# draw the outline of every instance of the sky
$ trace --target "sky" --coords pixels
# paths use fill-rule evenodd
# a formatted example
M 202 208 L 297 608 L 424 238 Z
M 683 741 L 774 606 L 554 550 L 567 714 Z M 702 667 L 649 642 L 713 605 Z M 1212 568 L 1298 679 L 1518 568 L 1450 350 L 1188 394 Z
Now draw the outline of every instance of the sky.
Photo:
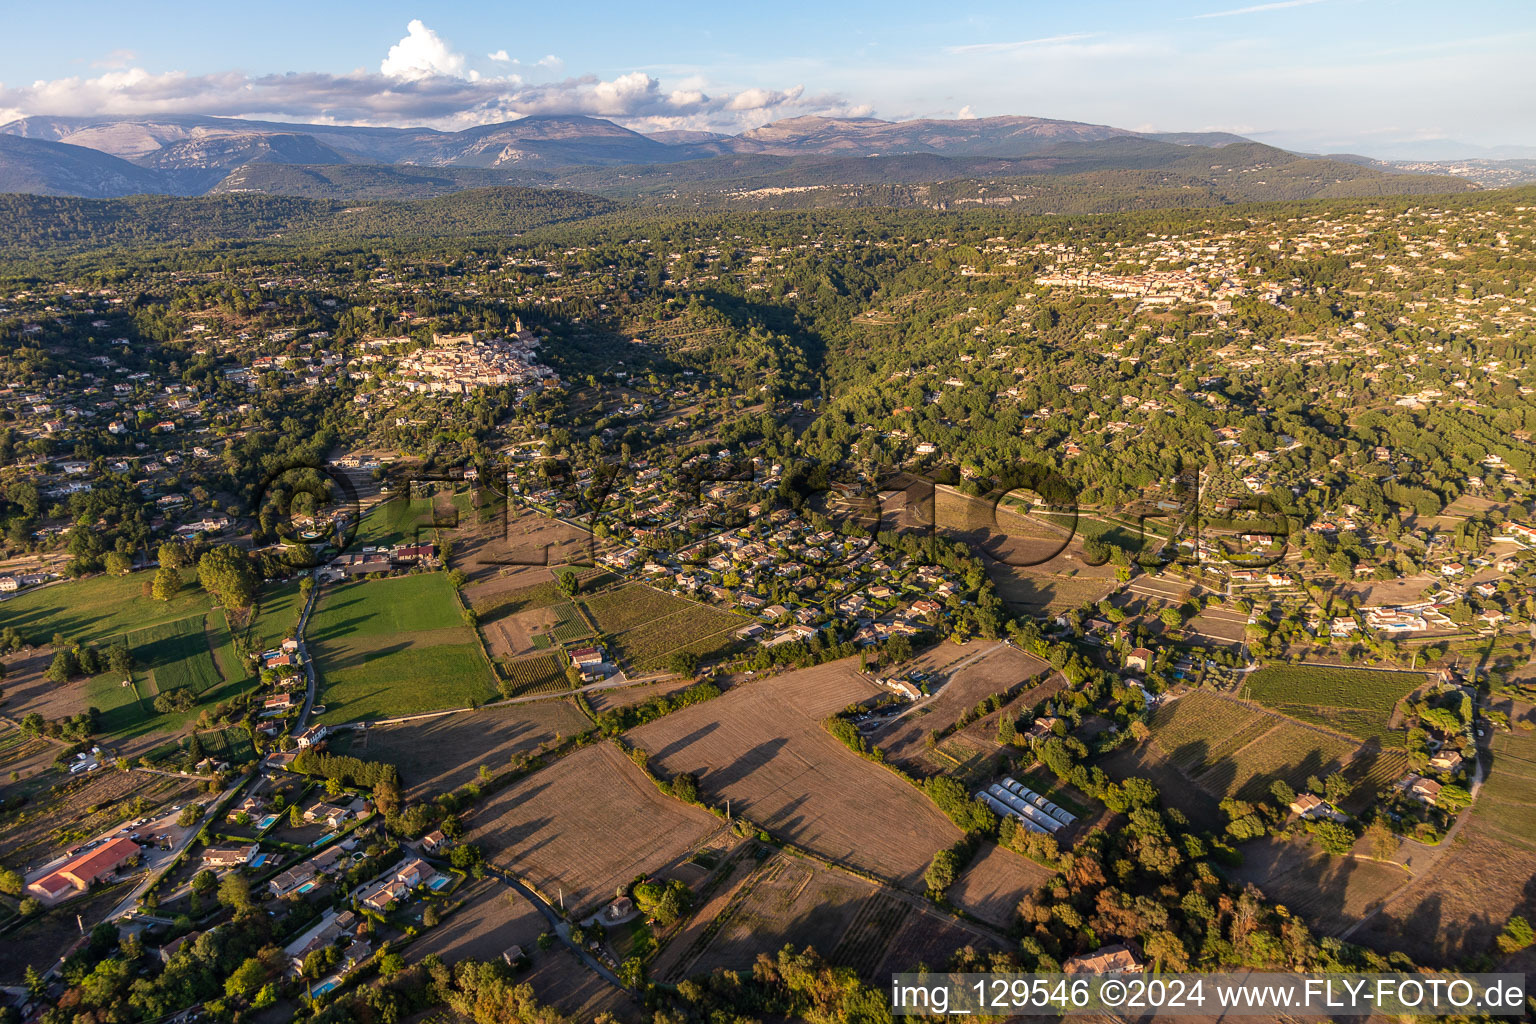
M 241 5 L 76 1 L 11 6 L 0 41 L 0 123 L 29 115 L 213 114 L 309 122 L 460 128 L 540 113 L 577 113 L 608 118 L 638 130 L 699 129 L 734 132 L 797 115 L 955 118 L 1023 114 L 1159 131 L 1230 131 L 1296 150 L 1389 156 L 1514 155 L 1506 147 L 1536 147 L 1536 0 L 1091 0 L 952 4 L 903 2 L 651 3 L 296 2 L 277 0 Z

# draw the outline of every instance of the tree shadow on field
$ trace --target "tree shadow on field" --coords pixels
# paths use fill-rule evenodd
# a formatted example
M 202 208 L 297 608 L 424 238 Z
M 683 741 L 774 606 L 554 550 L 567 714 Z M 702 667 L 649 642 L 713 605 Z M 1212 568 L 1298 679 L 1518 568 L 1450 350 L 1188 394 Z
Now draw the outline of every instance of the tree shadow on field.
M 652 752 L 651 757 L 659 761 L 664 761 L 668 756 L 680 752 L 719 728 L 719 722 L 711 722 L 676 740 L 657 751 Z
M 719 791 L 724 789 L 733 783 L 744 779 L 755 771 L 771 763 L 781 749 L 787 745 L 788 739 L 781 737 L 765 741 L 746 751 L 726 765 L 719 768 L 707 770 L 707 776 L 712 787 Z

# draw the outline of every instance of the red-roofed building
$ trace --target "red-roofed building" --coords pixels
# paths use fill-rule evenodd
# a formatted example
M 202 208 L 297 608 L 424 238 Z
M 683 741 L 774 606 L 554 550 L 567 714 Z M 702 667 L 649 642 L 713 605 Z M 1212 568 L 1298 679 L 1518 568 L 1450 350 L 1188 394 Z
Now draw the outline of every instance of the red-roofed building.
M 35 894 L 56 900 L 70 888 L 85 891 L 96 881 L 112 874 L 123 865 L 140 854 L 140 846 L 132 840 L 119 837 L 96 849 L 72 859 L 50 874 L 31 883 L 27 888 Z

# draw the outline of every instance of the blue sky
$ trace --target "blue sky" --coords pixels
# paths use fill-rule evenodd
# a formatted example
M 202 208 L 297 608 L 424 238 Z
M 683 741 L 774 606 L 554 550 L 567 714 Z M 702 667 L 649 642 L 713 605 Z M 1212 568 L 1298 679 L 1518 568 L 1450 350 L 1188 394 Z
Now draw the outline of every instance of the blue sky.
M 696 128 L 737 131 L 782 117 L 811 113 L 871 115 L 891 119 L 1027 114 L 1111 124 L 1134 129 L 1236 131 L 1292 148 L 1405 155 L 1428 140 L 1453 139 L 1474 146 L 1536 146 L 1536 4 L 1528 0 L 1270 0 L 1175 0 L 982 3 L 959 7 L 939 3 L 619 4 L 587 3 L 477 4 L 266 2 L 257 5 L 101 3 L 87 1 L 11 9 L 0 45 L 0 121 L 27 114 L 198 113 L 451 128 L 545 111 L 602 115 L 639 129 Z

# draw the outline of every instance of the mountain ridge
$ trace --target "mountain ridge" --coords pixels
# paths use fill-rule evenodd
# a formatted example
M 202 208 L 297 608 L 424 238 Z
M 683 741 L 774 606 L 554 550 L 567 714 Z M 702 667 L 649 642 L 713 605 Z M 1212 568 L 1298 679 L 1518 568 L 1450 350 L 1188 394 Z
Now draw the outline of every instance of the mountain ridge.
M 132 194 L 197 195 L 245 191 L 318 197 L 419 198 L 469 188 L 503 185 L 576 187 L 614 196 L 640 187 L 728 180 L 740 186 L 782 187 L 810 181 L 851 185 L 1163 168 L 1204 151 L 1232 148 L 1256 168 L 1302 159 L 1298 155 L 1228 133 L 1146 133 L 1092 123 L 1019 115 L 966 119 L 918 119 L 906 121 L 812 115 L 783 119 L 732 135 L 693 131 L 641 133 L 606 119 L 579 115 L 541 115 L 452 131 L 355 125 L 317 125 L 197 115 L 71 117 L 38 115 L 0 125 L 0 160 L 0 190 L 91 197 Z M 1378 163 L 1372 173 L 1385 175 L 1390 169 Z

